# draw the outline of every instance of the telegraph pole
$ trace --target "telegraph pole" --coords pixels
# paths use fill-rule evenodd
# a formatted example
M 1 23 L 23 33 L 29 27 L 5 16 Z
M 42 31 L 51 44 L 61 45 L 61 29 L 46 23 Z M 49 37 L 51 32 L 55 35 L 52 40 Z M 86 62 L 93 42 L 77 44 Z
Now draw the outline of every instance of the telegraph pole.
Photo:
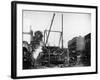
M 62 50 L 63 48 L 63 13 L 62 15 Z
M 52 18 L 49 30 L 46 41 L 45 45 L 46 44 L 47 44 L 49 37 L 50 33 L 53 23 L 55 17 L 55 13 L 54 13 Z M 48 53 L 49 51 L 48 56 L 49 54 L 49 65 L 47 66 L 50 66 L 50 55 L 51 53 L 49 49 Z

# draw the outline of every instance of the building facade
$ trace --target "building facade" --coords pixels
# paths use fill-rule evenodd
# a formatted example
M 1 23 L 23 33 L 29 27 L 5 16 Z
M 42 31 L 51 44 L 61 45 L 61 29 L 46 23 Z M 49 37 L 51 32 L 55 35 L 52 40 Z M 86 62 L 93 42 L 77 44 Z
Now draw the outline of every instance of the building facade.
M 77 64 L 81 64 L 81 58 L 83 54 L 83 52 L 85 48 L 85 42 L 84 37 L 78 36 L 80 37 L 75 37 L 71 40 L 68 42 L 69 58 L 69 62 L 70 66 L 77 65 Z
M 85 43 L 85 49 L 83 57 L 83 62 L 85 66 L 90 66 L 91 64 L 91 33 L 87 34 L 85 37 L 84 35 Z

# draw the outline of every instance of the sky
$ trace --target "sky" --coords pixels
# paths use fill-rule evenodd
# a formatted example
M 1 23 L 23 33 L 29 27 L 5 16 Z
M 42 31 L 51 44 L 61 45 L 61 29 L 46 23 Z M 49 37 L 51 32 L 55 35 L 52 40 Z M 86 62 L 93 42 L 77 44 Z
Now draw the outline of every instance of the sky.
M 43 34 L 45 29 L 48 30 L 49 30 L 52 18 L 54 13 L 55 13 L 55 15 L 51 30 L 56 31 L 62 31 L 62 13 L 63 15 L 63 35 L 64 47 L 68 48 L 67 47 L 68 45 L 68 41 L 72 39 L 73 37 L 80 36 L 84 36 L 91 32 L 91 14 L 87 13 L 75 13 L 65 12 L 67 13 L 63 12 L 65 13 L 61 12 L 47 12 L 31 11 L 23 11 L 23 32 L 29 32 L 30 30 L 30 26 L 33 31 L 34 32 L 39 30 L 42 31 Z M 60 33 L 51 32 L 49 37 L 48 44 L 49 45 L 54 46 L 58 46 L 60 35 Z M 28 41 L 29 44 L 30 40 L 30 35 L 23 34 L 23 39 L 24 41 Z

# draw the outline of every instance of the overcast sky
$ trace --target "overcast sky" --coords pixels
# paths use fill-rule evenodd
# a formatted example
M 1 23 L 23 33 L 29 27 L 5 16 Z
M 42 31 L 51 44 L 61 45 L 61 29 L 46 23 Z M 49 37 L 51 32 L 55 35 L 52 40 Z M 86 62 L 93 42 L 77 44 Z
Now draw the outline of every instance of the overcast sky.
M 45 29 L 49 30 L 49 29 L 53 15 L 55 13 L 55 16 L 51 30 L 57 31 L 61 31 L 62 23 L 61 15 L 63 14 L 63 30 L 64 36 L 63 34 L 64 42 L 64 47 L 67 47 L 68 45 L 68 41 L 72 39 L 74 37 L 78 36 L 82 35 L 80 36 L 85 36 L 87 34 L 91 32 L 91 14 L 81 13 L 73 13 L 67 12 L 65 13 L 50 12 L 46 12 L 30 11 L 23 11 L 23 32 L 29 32 L 30 30 L 30 25 L 31 27 L 31 28 L 33 31 L 34 32 L 38 30 L 42 31 L 43 33 Z M 60 34 L 58 33 L 52 33 L 54 32 L 50 33 L 48 44 L 53 46 L 53 45 L 57 46 L 58 45 L 59 37 Z M 28 35 L 23 35 L 23 40 L 30 42 L 30 36 Z

